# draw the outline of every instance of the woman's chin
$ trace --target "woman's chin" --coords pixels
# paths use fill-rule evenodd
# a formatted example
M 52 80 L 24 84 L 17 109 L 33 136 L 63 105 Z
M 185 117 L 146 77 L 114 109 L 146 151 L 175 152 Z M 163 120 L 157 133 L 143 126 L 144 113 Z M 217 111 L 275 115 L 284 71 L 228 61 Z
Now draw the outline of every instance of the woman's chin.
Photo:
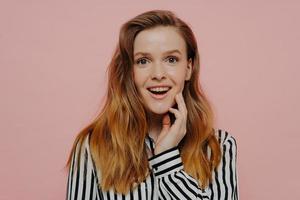
M 167 113 L 169 110 L 170 106 L 165 106 L 167 107 L 158 107 L 152 108 L 154 107 L 148 108 L 148 112 L 153 113 L 151 114 L 161 115 Z
M 147 107 L 147 111 L 151 113 L 159 115 L 164 114 L 168 112 L 169 112 L 169 108 L 173 107 L 174 108 L 176 107 L 176 103 L 174 99 L 173 101 L 169 102 L 168 101 L 162 102 L 156 103 L 158 102 L 149 102 L 146 107 Z

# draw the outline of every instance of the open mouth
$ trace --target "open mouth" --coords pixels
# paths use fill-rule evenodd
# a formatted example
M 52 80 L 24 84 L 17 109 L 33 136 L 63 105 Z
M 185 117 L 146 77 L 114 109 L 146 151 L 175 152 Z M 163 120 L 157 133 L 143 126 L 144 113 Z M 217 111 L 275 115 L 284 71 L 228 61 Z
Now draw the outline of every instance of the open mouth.
M 167 87 L 163 88 L 154 88 L 156 89 L 152 88 L 150 89 L 149 87 L 148 90 L 154 98 L 162 99 L 163 98 L 167 95 L 168 91 L 172 88 L 170 87 Z

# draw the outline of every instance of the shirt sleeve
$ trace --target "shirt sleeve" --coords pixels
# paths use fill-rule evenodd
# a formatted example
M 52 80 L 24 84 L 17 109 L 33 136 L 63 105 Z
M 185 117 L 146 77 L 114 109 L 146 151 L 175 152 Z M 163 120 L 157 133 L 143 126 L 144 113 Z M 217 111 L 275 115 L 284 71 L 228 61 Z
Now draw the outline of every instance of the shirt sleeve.
M 183 169 L 183 165 L 181 157 L 179 151 L 178 146 L 170 149 L 153 156 L 149 159 L 149 163 L 151 167 L 158 182 L 159 192 L 159 199 L 167 199 L 190 200 L 210 199 L 206 191 L 199 188 L 197 181 L 187 174 Z
M 236 163 L 237 149 L 235 140 L 231 135 L 222 145 L 223 154 L 221 163 L 220 164 L 213 174 L 213 183 L 211 183 L 209 188 L 203 189 L 200 188 L 196 180 L 184 171 L 182 160 L 177 146 L 154 156 L 149 159 L 149 163 L 158 182 L 159 192 L 159 197 L 162 199 L 194 200 L 207 199 L 212 199 L 224 200 L 222 199 L 238 200 L 238 185 L 236 169 Z
M 66 195 L 67 200 L 87 199 L 94 200 L 99 199 L 98 194 L 97 180 L 93 169 L 93 165 L 89 151 L 88 144 L 88 137 L 86 137 L 81 148 L 81 152 L 78 143 L 76 148 L 72 155 L 72 158 L 70 168 L 68 172 L 67 190 Z M 78 165 L 77 165 L 78 159 L 79 161 Z

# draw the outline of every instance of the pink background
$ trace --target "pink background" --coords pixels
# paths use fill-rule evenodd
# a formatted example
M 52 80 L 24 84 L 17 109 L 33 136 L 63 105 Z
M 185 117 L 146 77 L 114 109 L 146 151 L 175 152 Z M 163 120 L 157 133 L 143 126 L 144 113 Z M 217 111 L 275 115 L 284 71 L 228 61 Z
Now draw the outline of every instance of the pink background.
M 1 95 L 0 106 L 1 133 L 0 148 L 1 165 L 0 176 L 0 200 L 35 199 L 51 200 L 65 198 L 66 184 L 66 173 L 63 168 L 75 136 L 98 112 L 106 87 L 107 78 L 105 72 L 117 41 L 120 26 L 128 19 L 144 11 L 158 8 L 172 10 L 189 23 L 196 34 L 200 50 L 201 64 L 201 82 L 216 112 L 217 127 L 226 130 L 236 138 L 238 145 L 238 166 L 240 195 L 241 199 L 258 200 L 300 199 L 300 175 L 299 170 L 300 156 L 295 153 L 300 151 L 299 121 L 300 107 L 299 54 L 300 38 L 299 17 L 300 4 L 295 1 L 232 1 L 228 2 L 194 1 L 165 1 L 158 3 L 142 1 L 118 1 L 103 2 L 94 0 L 84 1 L 50 0 L 46 1 L 36 0 L 17 1 L 13 0 L 1 0 L 0 5 L 0 86 Z

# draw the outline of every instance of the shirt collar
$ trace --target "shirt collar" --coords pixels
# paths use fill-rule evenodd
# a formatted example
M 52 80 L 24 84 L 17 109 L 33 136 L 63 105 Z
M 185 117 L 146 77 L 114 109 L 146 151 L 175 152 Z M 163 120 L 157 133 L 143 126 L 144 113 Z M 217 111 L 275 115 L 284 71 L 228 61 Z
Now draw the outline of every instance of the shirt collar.
M 149 134 L 147 134 L 145 140 L 146 144 L 151 151 L 154 152 L 155 144 L 155 140 L 154 142 L 153 138 L 150 137 Z

